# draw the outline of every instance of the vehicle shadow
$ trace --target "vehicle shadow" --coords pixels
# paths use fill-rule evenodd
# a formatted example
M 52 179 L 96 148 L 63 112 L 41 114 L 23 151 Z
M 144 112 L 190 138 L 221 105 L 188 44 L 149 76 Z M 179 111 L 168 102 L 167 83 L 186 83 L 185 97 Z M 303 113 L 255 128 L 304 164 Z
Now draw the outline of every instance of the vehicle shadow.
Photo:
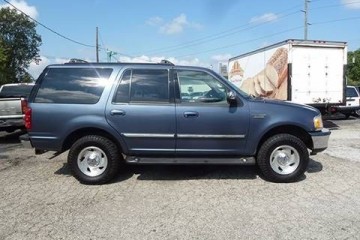
M 253 180 L 259 178 L 266 180 L 260 172 L 257 166 L 231 165 L 128 165 L 126 169 L 127 176 L 138 175 L 136 180 L 149 180 L 153 181 L 160 180 L 174 181 L 189 180 L 216 179 L 245 180 Z M 310 158 L 308 167 L 306 173 L 316 173 L 322 171 L 323 167 L 321 163 Z M 306 179 L 306 175 L 304 174 L 297 182 L 302 181 Z M 127 178 L 121 177 L 113 182 L 118 182 Z
M 21 142 L 19 138 L 22 135 L 26 133 L 26 131 L 24 130 L 18 130 L 11 133 L 5 133 L 7 132 L 1 133 L 0 138 L 0 144 L 12 144 L 19 143 Z
M 172 181 L 201 180 L 205 179 L 210 180 L 219 180 L 223 179 L 232 180 L 253 180 L 259 178 L 265 180 L 256 166 L 230 165 L 126 165 L 119 173 L 116 178 L 109 183 L 109 184 L 121 182 L 131 178 L 135 175 L 137 180 L 146 181 Z M 308 168 L 306 172 L 309 173 L 314 173 L 322 171 L 323 167 L 321 163 L 314 160 L 310 159 Z M 67 163 L 64 163 L 63 166 L 54 173 L 60 175 L 71 176 L 71 172 Z M 305 180 L 307 176 L 303 175 L 298 182 Z
M 339 125 L 338 125 L 331 120 L 327 119 L 324 119 L 323 122 L 324 127 L 330 130 L 337 130 L 339 129 Z
M 323 165 L 321 163 L 310 158 L 309 164 L 306 172 L 311 174 L 313 173 L 317 173 L 322 171 L 323 167 Z
M 257 168 L 256 166 L 222 165 L 145 165 L 141 166 L 130 166 L 134 174 L 138 175 L 137 180 L 172 180 L 176 181 L 183 180 L 189 180 L 212 179 L 256 179 L 258 174 Z

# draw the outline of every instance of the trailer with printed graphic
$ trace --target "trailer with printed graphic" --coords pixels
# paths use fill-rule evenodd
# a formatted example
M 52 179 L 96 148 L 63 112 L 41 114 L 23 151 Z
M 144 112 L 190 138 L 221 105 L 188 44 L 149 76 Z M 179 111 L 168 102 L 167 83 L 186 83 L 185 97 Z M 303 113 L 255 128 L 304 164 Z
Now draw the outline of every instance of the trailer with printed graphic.
M 242 90 L 247 93 L 256 97 L 263 97 L 283 100 L 287 100 L 298 103 L 311 105 L 325 112 L 334 106 L 343 105 L 345 101 L 346 82 L 344 73 L 347 62 L 347 42 L 329 41 L 299 40 L 287 40 L 273 45 L 240 55 L 229 60 L 228 67 L 228 71 L 229 80 Z

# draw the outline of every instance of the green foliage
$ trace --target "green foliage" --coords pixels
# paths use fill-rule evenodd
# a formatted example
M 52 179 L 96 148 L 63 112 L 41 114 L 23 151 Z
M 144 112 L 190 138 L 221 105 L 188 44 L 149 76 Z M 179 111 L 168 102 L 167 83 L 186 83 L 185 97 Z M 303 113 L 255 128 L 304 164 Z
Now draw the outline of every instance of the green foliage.
M 360 86 L 360 49 L 357 50 L 352 52 L 353 51 L 349 51 L 348 54 L 348 62 L 347 67 L 346 74 L 348 81 L 348 85 L 351 85 Z
M 0 11 L 0 84 L 16 82 L 23 82 L 30 81 L 31 77 L 26 71 L 31 61 L 39 61 L 40 59 L 38 54 L 41 43 L 41 37 L 36 32 L 36 24 L 30 20 L 23 14 L 17 12 L 16 10 L 8 8 L 2 8 Z

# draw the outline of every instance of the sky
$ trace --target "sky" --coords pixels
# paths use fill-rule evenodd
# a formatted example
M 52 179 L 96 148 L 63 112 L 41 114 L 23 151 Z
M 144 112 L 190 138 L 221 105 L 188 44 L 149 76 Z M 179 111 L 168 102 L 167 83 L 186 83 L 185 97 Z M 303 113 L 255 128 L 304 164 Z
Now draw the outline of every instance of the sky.
M 35 79 L 48 64 L 63 63 L 72 58 L 77 58 L 89 61 L 96 62 L 96 26 L 99 30 L 100 61 L 107 62 L 110 50 L 113 54 L 110 61 L 133 62 L 158 62 L 163 59 L 167 59 L 178 65 L 189 65 L 202 66 L 218 70 L 218 62 L 227 62 L 229 58 L 288 39 L 304 39 L 304 11 L 305 0 L 138 0 L 63 0 L 59 1 L 31 0 L 7 0 L 12 4 L 46 27 L 37 24 L 37 32 L 42 36 L 42 44 L 40 50 L 41 61 L 38 65 L 34 63 L 30 64 L 29 71 Z M 360 0 L 310 0 L 308 4 L 308 39 L 313 40 L 342 41 L 348 43 L 348 48 L 351 52 L 360 48 Z M 0 8 L 9 6 L 4 0 L 0 0 Z

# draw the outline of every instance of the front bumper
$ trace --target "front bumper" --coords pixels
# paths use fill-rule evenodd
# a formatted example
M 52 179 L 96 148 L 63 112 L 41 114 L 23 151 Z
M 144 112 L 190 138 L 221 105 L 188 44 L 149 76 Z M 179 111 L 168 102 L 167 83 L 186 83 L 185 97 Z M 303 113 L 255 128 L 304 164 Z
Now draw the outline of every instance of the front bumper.
M 312 140 L 313 144 L 312 153 L 310 154 L 315 154 L 319 152 L 323 151 L 328 147 L 328 143 L 329 139 L 331 133 L 329 129 L 323 128 L 322 130 L 318 132 L 314 132 L 310 133 Z

